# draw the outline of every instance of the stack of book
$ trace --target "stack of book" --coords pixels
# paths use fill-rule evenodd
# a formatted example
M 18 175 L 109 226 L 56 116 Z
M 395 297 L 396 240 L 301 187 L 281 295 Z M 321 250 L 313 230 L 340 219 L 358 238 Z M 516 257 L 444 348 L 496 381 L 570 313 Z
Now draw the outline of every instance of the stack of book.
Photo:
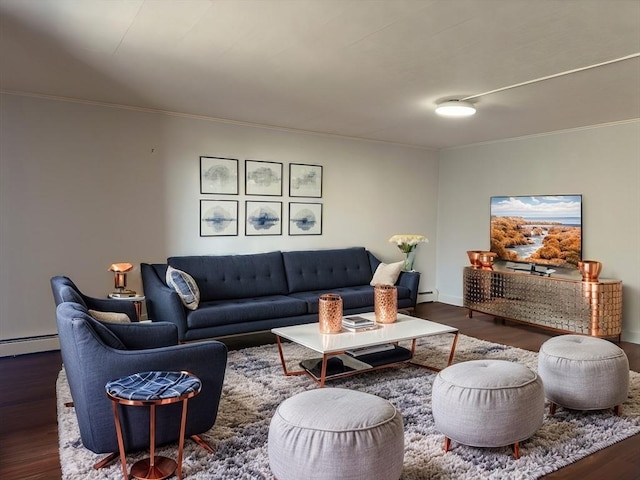
M 355 332 L 369 330 L 377 328 L 376 323 L 372 320 L 367 319 L 363 317 L 353 316 L 349 317 L 344 317 L 342 323 L 343 328 L 348 331 Z

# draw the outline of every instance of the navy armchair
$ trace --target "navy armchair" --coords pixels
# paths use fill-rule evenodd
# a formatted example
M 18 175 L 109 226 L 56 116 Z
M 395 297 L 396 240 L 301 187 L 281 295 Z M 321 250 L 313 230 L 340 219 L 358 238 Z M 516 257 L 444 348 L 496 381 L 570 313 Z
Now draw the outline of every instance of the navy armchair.
M 83 294 L 70 278 L 63 276 L 53 276 L 50 281 L 54 299 L 56 306 L 66 301 L 78 303 L 83 305 L 88 309 L 106 312 L 124 313 L 128 316 L 131 322 L 137 322 L 138 318 L 135 306 L 132 302 L 92 297 Z
M 199 377 L 203 384 L 201 393 L 189 401 L 186 429 L 186 435 L 207 448 L 198 435 L 210 429 L 215 423 L 226 369 L 227 349 L 223 342 L 211 341 L 189 344 L 178 344 L 178 333 L 175 325 L 167 322 L 149 323 L 102 323 L 91 317 L 83 303 L 63 302 L 56 309 L 57 322 L 62 358 L 76 413 L 83 445 L 95 453 L 118 452 L 118 446 L 111 402 L 105 392 L 105 384 L 111 380 L 142 371 L 188 371 Z M 125 448 L 128 452 L 149 448 L 149 410 L 144 408 L 123 406 L 121 411 Z M 160 445 L 178 440 L 180 430 L 181 404 L 158 407 L 156 422 L 156 443 Z

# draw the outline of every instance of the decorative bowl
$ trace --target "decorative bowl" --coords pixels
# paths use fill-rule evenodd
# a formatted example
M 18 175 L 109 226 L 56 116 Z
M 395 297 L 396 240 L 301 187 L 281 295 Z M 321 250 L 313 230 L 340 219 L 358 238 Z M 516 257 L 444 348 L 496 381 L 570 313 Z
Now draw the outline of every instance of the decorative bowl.
M 497 254 L 493 252 L 482 252 L 479 256 L 479 261 L 482 269 L 486 269 L 491 270 L 493 269 L 493 264 L 497 256 Z
M 472 267 L 476 268 L 480 268 L 481 267 L 480 260 L 480 256 L 482 253 L 486 253 L 486 251 L 478 250 L 470 250 L 472 251 L 467 251 L 467 254 Z

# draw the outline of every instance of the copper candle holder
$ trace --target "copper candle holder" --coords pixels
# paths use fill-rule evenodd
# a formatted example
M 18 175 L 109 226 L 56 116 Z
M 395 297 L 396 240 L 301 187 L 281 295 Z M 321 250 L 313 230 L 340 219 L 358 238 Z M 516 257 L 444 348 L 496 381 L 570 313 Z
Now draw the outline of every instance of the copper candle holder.
M 374 307 L 376 322 L 386 324 L 395 322 L 397 319 L 397 288 L 392 285 L 379 284 L 374 287 Z
M 319 297 L 319 326 L 320 332 L 328 334 L 333 333 L 340 333 L 342 329 L 343 305 L 342 298 L 337 294 L 330 294 L 324 294 Z

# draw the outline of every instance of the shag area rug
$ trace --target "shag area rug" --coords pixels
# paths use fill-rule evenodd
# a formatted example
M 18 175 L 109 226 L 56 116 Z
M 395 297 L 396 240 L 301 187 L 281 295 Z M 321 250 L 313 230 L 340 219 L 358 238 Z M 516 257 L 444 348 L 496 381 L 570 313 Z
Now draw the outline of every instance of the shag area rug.
M 472 448 L 452 442 L 453 449 L 446 453 L 442 450 L 443 436 L 435 429 L 431 411 L 431 388 L 436 373 L 418 367 L 402 366 L 366 373 L 329 382 L 328 387 L 347 388 L 367 392 L 390 400 L 402 413 L 405 430 L 405 450 L 403 480 L 433 479 L 535 479 L 640 432 L 640 373 L 630 372 L 630 393 L 619 418 L 611 410 L 587 412 L 572 411 L 560 408 L 553 417 L 546 414 L 543 425 L 533 437 L 521 443 L 521 458 L 514 460 L 510 447 L 496 448 Z M 210 454 L 190 440 L 186 441 L 182 475 L 185 480 L 224 479 L 273 479 L 268 462 L 267 443 L 269 424 L 274 411 L 283 400 L 299 392 L 318 387 L 306 376 L 284 377 L 276 345 L 266 345 L 230 352 L 224 388 L 216 426 L 201 436 L 215 448 L 215 454 Z M 65 407 L 63 403 L 71 400 L 65 374 L 62 369 L 57 382 L 58 427 L 62 472 L 64 480 L 122 479 L 121 467 L 118 460 L 100 471 L 93 470 L 92 466 L 103 457 L 83 448 L 73 408 Z M 477 359 L 502 359 L 521 363 L 536 371 L 537 367 L 537 353 L 484 341 L 460 335 L 454 363 Z M 445 367 L 452 335 L 420 339 L 415 360 L 435 366 Z M 312 351 L 288 342 L 284 346 L 289 368 L 296 369 L 299 360 L 314 357 Z M 157 454 L 175 458 L 177 449 L 177 444 L 156 449 Z M 136 461 L 149 455 L 148 451 L 127 456 L 128 468 Z

